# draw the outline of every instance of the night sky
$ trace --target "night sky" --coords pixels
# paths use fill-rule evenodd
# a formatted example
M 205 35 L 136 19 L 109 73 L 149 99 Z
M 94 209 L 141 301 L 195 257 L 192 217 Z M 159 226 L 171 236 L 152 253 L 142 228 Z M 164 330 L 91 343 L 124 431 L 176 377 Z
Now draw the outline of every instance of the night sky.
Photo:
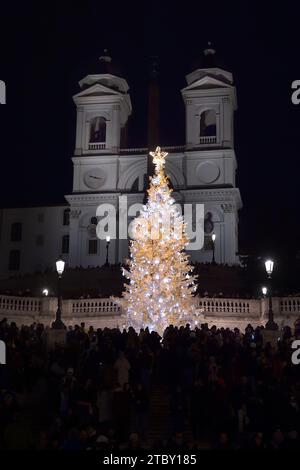
M 79 91 L 78 81 L 87 74 L 97 72 L 97 59 L 107 47 L 113 59 L 120 64 L 124 77 L 128 80 L 133 107 L 129 133 L 131 146 L 145 146 L 147 131 L 147 93 L 149 58 L 153 55 L 159 56 L 161 106 L 161 145 L 175 145 L 184 143 L 184 107 L 180 91 L 185 85 L 185 75 L 191 70 L 192 62 L 200 56 L 208 41 L 213 42 L 220 63 L 233 74 L 237 89 L 238 107 L 235 117 L 235 145 L 238 164 L 237 184 L 240 189 L 244 207 L 240 214 L 240 251 L 247 253 L 295 256 L 299 248 L 300 217 L 299 212 L 300 107 L 291 103 L 291 82 L 300 78 L 299 6 L 292 2 L 277 3 L 273 2 L 202 2 L 160 2 L 141 2 L 138 9 L 128 2 L 113 2 L 84 1 L 79 9 L 74 2 L 55 3 L 39 2 L 39 7 L 30 2 L 12 2 L 1 9 L 0 79 L 5 80 L 7 87 L 7 106 L 0 106 L 0 134 L 1 168 L 0 203 L 1 207 L 35 204 L 52 204 L 64 202 L 63 195 L 72 192 L 72 157 L 75 137 L 75 107 L 71 96 Z

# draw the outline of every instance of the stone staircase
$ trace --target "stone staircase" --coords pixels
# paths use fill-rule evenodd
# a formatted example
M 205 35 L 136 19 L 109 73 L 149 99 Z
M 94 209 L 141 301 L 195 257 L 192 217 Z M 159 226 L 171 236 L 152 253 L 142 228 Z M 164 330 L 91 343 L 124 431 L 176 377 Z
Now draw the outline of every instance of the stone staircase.
M 169 417 L 170 407 L 170 401 L 168 392 L 166 387 L 159 385 L 154 385 L 151 392 L 150 401 L 148 433 L 148 439 L 151 444 L 154 442 L 159 440 L 162 441 L 169 437 L 170 429 L 170 421 Z
M 167 387 L 162 385 L 154 385 L 151 394 L 150 401 L 149 418 L 148 431 L 147 435 L 149 444 L 159 441 L 165 441 L 173 434 L 172 427 L 172 422 L 170 412 L 170 398 Z M 193 441 L 190 419 L 191 410 L 187 414 L 183 434 L 185 442 L 189 442 Z

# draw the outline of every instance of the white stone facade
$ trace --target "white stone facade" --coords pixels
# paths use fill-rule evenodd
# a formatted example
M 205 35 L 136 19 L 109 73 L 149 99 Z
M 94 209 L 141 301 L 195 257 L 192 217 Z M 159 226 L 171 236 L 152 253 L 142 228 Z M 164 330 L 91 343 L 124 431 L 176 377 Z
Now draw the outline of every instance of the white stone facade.
M 62 252 L 62 245 L 64 237 L 69 236 L 69 225 L 63 222 L 67 222 L 65 215 L 69 209 L 67 204 L 62 206 L 16 208 L 4 209 L 0 210 L 0 273 L 1 277 L 6 277 L 9 275 L 31 273 L 38 271 L 43 271 L 49 267 L 53 268 L 58 255 Z M 20 227 L 15 232 L 13 227 Z M 14 254 L 20 254 L 16 257 L 12 256 Z
M 73 161 L 73 193 L 66 196 L 66 206 L 10 209 L 3 209 L 0 214 L 1 233 L 0 246 L 0 272 L 2 277 L 15 272 L 23 273 L 32 272 L 54 266 L 55 259 L 61 252 L 71 267 L 82 266 L 98 266 L 104 264 L 106 257 L 106 242 L 97 238 L 95 228 L 97 207 L 104 203 L 113 204 L 118 211 L 119 196 L 127 194 L 129 205 L 143 201 L 144 176 L 147 172 L 147 149 L 121 149 L 121 136 L 132 110 L 127 81 L 110 73 L 86 76 L 80 83 L 81 91 L 73 97 L 77 110 L 76 139 Z M 211 234 L 216 233 L 215 258 L 218 263 L 236 264 L 238 260 L 238 211 L 241 207 L 240 191 L 235 187 L 235 176 L 237 165 L 234 149 L 234 133 L 233 126 L 236 97 L 232 76 L 229 72 L 216 68 L 196 70 L 186 77 L 187 86 L 181 91 L 186 111 L 186 143 L 181 147 L 168 147 L 166 171 L 172 184 L 177 201 L 181 203 L 204 204 L 206 221 L 205 227 L 206 233 L 204 249 L 190 252 L 192 260 L 206 262 L 212 261 Z M 128 253 L 128 240 L 111 240 L 109 248 L 109 263 L 122 262 Z M 13 224 L 21 224 L 21 236 L 12 236 Z M 69 209 L 69 220 L 64 219 L 64 213 Z

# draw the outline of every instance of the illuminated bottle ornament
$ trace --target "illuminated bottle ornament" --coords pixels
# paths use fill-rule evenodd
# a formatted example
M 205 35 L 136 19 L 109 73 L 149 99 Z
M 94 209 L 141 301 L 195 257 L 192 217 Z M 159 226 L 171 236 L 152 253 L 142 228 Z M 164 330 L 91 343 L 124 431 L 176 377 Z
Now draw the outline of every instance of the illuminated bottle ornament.
M 124 284 L 125 288 L 122 299 L 113 299 L 122 307 L 126 320 L 126 327 L 132 326 L 137 330 L 147 327 L 162 334 L 165 328 L 171 324 L 179 326 L 189 323 L 194 327 L 197 315 L 194 295 L 195 289 L 195 278 L 192 274 L 193 269 L 189 263 L 189 257 L 184 250 L 189 241 L 185 229 L 185 222 L 175 203 L 167 176 L 165 174 L 166 154 L 158 146 L 154 152 L 150 152 L 155 166 L 155 174 L 150 179 L 147 204 L 143 206 L 142 210 L 137 218 L 132 222 L 132 232 L 133 238 L 130 242 L 130 258 L 127 262 L 129 270 L 123 269 L 123 273 L 127 278 L 129 282 Z

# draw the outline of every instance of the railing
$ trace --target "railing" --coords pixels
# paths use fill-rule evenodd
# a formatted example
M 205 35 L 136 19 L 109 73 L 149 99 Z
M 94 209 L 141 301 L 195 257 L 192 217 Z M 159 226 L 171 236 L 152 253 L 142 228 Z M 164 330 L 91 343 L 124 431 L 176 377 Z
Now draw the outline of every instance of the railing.
M 0 313 L 14 312 L 18 313 L 19 312 L 36 313 L 41 311 L 41 298 L 28 297 L 8 296 L 0 296 Z
M 89 150 L 101 150 L 106 148 L 106 145 L 104 141 L 104 143 L 100 143 L 98 142 L 94 143 L 90 142 L 89 145 Z
M 204 321 L 225 325 L 241 324 L 248 321 L 258 324 L 264 323 L 268 317 L 268 299 L 211 298 L 203 297 L 197 300 L 198 314 L 203 315 Z M 122 310 L 111 298 L 102 298 L 100 299 L 63 299 L 62 304 L 62 312 L 64 321 L 69 324 L 87 320 L 91 324 L 109 326 L 116 325 L 121 319 Z M 34 321 L 50 324 L 54 320 L 58 300 L 54 297 L 24 297 L 0 295 L 0 318 L 6 317 L 11 321 L 22 322 L 28 324 Z M 300 315 L 300 297 L 285 297 L 281 298 L 273 297 L 273 312 L 276 320 L 280 325 L 287 324 L 293 325 L 295 321 Z
M 84 313 L 95 314 L 120 314 L 120 307 L 115 304 L 112 300 L 108 299 L 80 299 L 78 300 L 71 300 L 71 311 L 73 315 L 76 314 L 76 315 Z
M 288 297 L 284 298 L 280 298 L 280 312 L 284 314 L 292 313 L 296 313 L 300 314 L 300 298 L 298 297 Z
M 183 151 L 187 148 L 184 146 L 169 146 L 167 147 L 162 147 L 162 150 L 169 152 Z
M 132 154 L 135 153 L 143 154 L 148 152 L 148 149 L 146 148 L 121 148 L 119 149 L 120 153 Z
M 142 148 L 120 148 L 119 151 L 122 154 L 148 154 L 148 150 L 147 146 Z M 200 136 L 200 144 L 216 144 L 217 140 L 217 136 Z M 166 151 L 170 153 L 175 152 L 183 152 L 187 148 L 183 145 L 180 146 L 170 146 L 162 147 L 162 150 Z M 106 147 L 106 143 L 91 142 L 87 145 L 89 145 L 89 150 L 104 150 Z
M 200 144 L 216 144 L 217 140 L 217 137 L 215 136 L 200 136 Z
M 258 314 L 259 309 L 258 308 L 257 301 L 259 304 L 260 300 L 254 300 L 248 301 L 236 299 L 201 299 L 198 304 L 198 308 L 205 313 L 211 313 L 240 314 Z
M 148 152 L 148 148 L 146 147 L 142 148 L 122 148 L 120 149 L 120 153 L 132 154 L 136 153 L 143 154 L 147 154 Z M 172 146 L 162 147 L 162 150 L 169 152 L 184 151 L 186 147 L 183 145 L 179 146 Z

